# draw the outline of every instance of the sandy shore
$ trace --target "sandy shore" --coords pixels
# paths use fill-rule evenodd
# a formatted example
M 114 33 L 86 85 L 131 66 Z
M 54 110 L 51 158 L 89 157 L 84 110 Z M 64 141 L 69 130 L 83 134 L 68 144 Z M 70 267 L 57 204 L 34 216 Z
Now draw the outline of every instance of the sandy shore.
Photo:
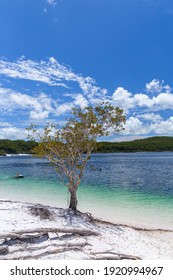
M 115 224 L 95 219 L 90 214 L 77 212 L 77 216 L 67 209 L 51 207 L 39 204 L 25 203 L 7 200 L 0 200 L 0 214 L 1 218 L 0 229 L 0 260 L 27 259 L 83 259 L 87 260 L 92 259 L 158 259 L 173 259 L 173 231 L 169 230 L 139 228 L 126 225 Z

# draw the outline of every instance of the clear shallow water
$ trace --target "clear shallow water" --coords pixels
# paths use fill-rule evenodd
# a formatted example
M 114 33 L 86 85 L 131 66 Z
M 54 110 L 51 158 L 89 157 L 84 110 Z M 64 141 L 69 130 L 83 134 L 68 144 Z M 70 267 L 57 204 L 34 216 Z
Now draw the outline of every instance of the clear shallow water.
M 100 218 L 116 222 L 142 226 L 165 228 L 169 228 L 173 229 L 173 153 L 140 153 L 130 154 L 126 153 L 118 154 L 103 154 L 93 155 L 89 163 L 94 167 L 94 171 L 88 167 L 78 191 L 79 210 L 90 212 Z M 58 180 L 53 168 L 44 160 L 30 157 L 31 156 L 14 156 L 10 157 L 0 157 L 0 197 L 24 201 L 44 203 L 50 205 L 61 207 L 68 207 L 68 194 L 67 190 Z M 12 178 L 16 173 L 22 173 L 26 178 L 18 180 Z

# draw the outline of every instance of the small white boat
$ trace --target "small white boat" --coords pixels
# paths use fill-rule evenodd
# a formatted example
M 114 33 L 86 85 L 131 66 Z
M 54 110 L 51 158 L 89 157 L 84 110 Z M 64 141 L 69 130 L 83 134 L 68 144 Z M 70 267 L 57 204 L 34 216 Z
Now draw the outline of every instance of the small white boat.
M 25 177 L 21 174 L 16 174 L 14 178 L 17 179 L 23 178 Z

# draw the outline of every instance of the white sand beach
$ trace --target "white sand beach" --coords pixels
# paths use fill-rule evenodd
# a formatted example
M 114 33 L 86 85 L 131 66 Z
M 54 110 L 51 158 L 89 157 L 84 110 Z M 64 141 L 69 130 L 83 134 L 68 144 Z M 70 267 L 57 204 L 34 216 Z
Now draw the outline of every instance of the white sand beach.
M 93 218 L 89 213 L 85 213 L 77 212 L 77 216 L 67 209 L 57 208 L 38 204 L 17 202 L 4 199 L 0 201 L 0 213 L 1 217 L 0 234 L 0 260 L 7 260 L 44 259 L 82 259 L 80 260 L 101 259 L 110 260 L 117 259 L 151 259 L 155 260 L 160 259 L 173 259 L 173 230 L 139 228 L 126 225 L 115 224 Z

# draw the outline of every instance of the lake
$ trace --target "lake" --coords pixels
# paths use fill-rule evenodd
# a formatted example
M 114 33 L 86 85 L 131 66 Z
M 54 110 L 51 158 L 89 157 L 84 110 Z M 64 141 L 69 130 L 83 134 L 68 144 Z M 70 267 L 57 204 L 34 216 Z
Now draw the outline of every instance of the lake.
M 78 190 L 78 209 L 81 211 L 90 212 L 96 217 L 111 221 L 118 223 L 156 228 L 162 228 L 173 229 L 173 152 L 168 152 L 158 153 L 125 153 L 103 154 L 93 154 L 87 168 L 81 184 Z M 22 201 L 36 202 L 59 207 L 68 207 L 69 199 L 67 188 L 60 183 L 54 170 L 45 159 L 40 159 L 29 156 L 9 156 L 7 157 L 0 157 L 0 198 L 5 198 Z M 25 179 L 14 179 L 15 173 L 20 173 L 24 175 Z

